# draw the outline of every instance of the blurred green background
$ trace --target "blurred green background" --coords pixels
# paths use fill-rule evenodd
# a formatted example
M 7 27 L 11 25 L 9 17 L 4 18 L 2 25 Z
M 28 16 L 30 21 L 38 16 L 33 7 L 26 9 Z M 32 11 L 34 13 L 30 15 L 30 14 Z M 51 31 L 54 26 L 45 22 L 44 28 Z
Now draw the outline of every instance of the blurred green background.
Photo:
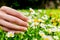
M 39 9 L 49 9 L 47 8 L 52 9 L 58 9 L 56 8 L 60 9 L 60 0 L 0 0 L 0 7 L 3 6 L 7 6 L 11 7 L 15 9 L 26 9 L 30 8 Z

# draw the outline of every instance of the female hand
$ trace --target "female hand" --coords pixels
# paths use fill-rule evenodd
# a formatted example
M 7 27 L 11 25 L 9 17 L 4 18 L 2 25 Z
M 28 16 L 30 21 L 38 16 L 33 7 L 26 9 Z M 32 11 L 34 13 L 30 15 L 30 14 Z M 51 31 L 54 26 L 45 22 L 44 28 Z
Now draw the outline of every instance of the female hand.
M 27 24 L 28 18 L 25 16 L 21 14 L 23 13 L 18 12 L 14 9 L 4 6 L 3 5 L 0 9 L 0 24 L 2 27 L 1 28 L 5 31 L 14 31 L 12 32 L 18 33 L 22 31 L 26 31 L 27 30 L 28 22 Z

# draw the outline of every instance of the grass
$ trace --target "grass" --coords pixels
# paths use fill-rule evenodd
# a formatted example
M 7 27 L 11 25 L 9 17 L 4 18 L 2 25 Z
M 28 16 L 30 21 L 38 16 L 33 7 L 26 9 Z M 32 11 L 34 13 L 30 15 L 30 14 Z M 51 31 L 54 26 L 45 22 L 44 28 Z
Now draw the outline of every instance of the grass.
M 60 31 L 58 30 L 60 27 L 60 10 L 58 9 L 44 9 L 46 10 L 42 9 L 43 10 L 39 12 L 38 10 L 33 10 L 36 12 L 33 14 L 31 14 L 31 10 L 17 10 L 23 13 L 25 15 L 31 19 L 32 20 L 29 20 L 28 24 L 29 22 L 28 30 L 26 32 L 18 33 L 20 34 L 15 34 L 14 37 L 6 37 L 6 32 L 4 32 L 1 28 L 0 33 L 0 40 L 60 40 Z M 33 12 L 32 11 L 32 13 L 33 13 Z M 45 17 L 45 15 L 46 15 L 46 16 Z M 43 17 L 43 18 L 42 19 L 42 17 Z M 40 19 L 40 20 L 39 21 L 39 19 Z M 52 20 L 52 21 L 51 22 L 51 20 Z M 59 21 L 58 22 L 58 20 L 59 20 Z M 43 21 L 44 21 L 44 22 L 43 23 Z M 41 27 L 41 25 L 42 25 L 42 26 Z M 55 37 L 56 37 L 56 38 L 55 39 Z

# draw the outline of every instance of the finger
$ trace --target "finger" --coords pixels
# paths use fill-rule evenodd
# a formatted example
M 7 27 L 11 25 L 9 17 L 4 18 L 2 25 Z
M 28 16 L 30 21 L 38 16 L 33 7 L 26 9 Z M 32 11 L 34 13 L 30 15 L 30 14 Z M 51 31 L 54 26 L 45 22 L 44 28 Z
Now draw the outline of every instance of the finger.
M 0 17 L 6 20 L 17 24 L 22 26 L 26 26 L 27 27 L 28 26 L 27 22 L 25 22 L 22 20 L 16 17 L 9 15 L 4 12 L 0 11 Z
M 8 22 L 2 19 L 0 19 L 0 25 L 4 26 L 11 29 L 22 31 L 26 31 L 28 29 L 25 27 L 16 25 Z
M 9 29 L 5 27 L 1 27 L 2 29 L 3 30 L 7 32 L 10 32 L 11 31 L 15 33 L 19 33 L 23 31 L 18 31 Z
M 25 21 L 29 20 L 28 19 L 27 17 L 23 15 L 19 12 L 18 12 L 14 9 L 4 6 L 0 8 L 2 9 L 0 10 L 4 10 L 3 11 L 8 13 L 9 14 L 13 15 Z

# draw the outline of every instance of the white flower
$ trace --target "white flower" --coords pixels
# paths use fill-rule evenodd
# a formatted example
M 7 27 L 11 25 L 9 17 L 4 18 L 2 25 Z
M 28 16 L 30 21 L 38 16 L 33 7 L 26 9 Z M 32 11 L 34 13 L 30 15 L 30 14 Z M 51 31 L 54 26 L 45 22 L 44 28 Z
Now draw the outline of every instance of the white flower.
M 50 36 L 44 36 L 44 38 L 43 36 L 44 40 L 52 40 L 54 39 Z
M 41 19 L 38 19 L 39 22 L 45 22 Z
M 53 27 L 53 25 L 49 24 L 46 26 Z
M 57 27 L 60 29 L 60 26 Z
M 40 9 L 38 9 L 38 12 L 41 13 L 43 11 Z
M 38 22 L 34 22 L 34 24 L 33 22 L 31 26 L 35 26 L 39 24 Z
M 29 16 L 28 19 L 29 19 L 28 22 L 33 22 L 32 16 Z
M 46 34 L 42 31 L 39 31 L 39 35 L 42 37 L 46 36 L 44 35 Z
M 35 12 L 32 8 L 28 8 L 30 9 L 30 13 L 33 14 L 35 14 Z
M 53 36 L 54 39 L 59 40 L 59 37 L 57 36 Z
M 34 25 L 38 25 L 39 23 L 38 22 L 34 22 Z
M 51 29 L 47 29 L 48 34 L 49 33 L 52 33 L 52 30 Z
M 60 25 L 57 29 L 58 32 L 60 32 Z
M 38 28 L 36 26 L 40 23 L 34 22 L 33 22 L 30 27 L 34 28 L 32 29 Z
M 56 32 L 57 30 L 56 26 L 55 28 L 54 26 L 51 30 L 53 31 L 51 32 Z
M 49 16 L 46 15 L 42 16 L 43 21 L 44 20 L 47 20 L 49 18 L 47 17 Z
M 33 22 L 32 19 L 29 19 L 28 22 L 31 22 L 29 23 Z
M 32 19 L 32 16 L 28 16 L 29 19 Z
M 14 32 L 11 31 L 7 33 L 6 36 L 9 37 L 14 37 Z
M 33 22 L 30 27 L 34 28 L 32 29 L 38 28 L 36 26 L 40 23 L 36 22 Z
M 40 27 L 45 28 L 46 28 L 46 25 L 42 23 L 41 22 Z

